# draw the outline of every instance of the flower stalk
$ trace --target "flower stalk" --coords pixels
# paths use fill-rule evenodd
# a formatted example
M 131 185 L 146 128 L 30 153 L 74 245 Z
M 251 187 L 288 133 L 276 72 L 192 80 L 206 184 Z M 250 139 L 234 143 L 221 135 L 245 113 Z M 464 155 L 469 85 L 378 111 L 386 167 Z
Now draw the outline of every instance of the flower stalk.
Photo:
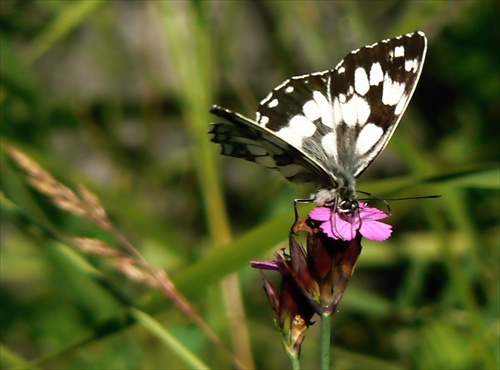
M 360 211 L 354 215 L 339 214 L 331 207 L 316 207 L 305 221 L 298 219 L 295 223 L 289 236 L 288 253 L 275 253 L 275 260 L 261 262 L 251 261 L 252 267 L 262 270 L 273 270 L 281 274 L 281 289 L 276 289 L 262 272 L 264 288 L 270 302 L 278 317 L 275 322 L 282 335 L 282 342 L 295 370 L 300 367 L 299 360 L 301 346 L 308 328 L 312 323 L 311 318 L 316 312 L 321 318 L 321 334 L 320 359 L 321 369 L 329 369 L 330 363 L 331 319 L 346 289 L 356 262 L 362 250 L 361 241 L 362 236 L 374 240 L 386 240 L 392 232 L 391 226 L 378 221 L 389 216 L 385 213 L 360 202 Z M 300 245 L 294 236 L 302 232 L 307 233 L 306 249 Z
M 331 336 L 331 319 L 332 315 L 328 311 L 322 315 L 321 320 L 321 343 L 320 366 L 321 370 L 325 370 L 330 369 L 330 362 L 331 350 L 330 346 Z

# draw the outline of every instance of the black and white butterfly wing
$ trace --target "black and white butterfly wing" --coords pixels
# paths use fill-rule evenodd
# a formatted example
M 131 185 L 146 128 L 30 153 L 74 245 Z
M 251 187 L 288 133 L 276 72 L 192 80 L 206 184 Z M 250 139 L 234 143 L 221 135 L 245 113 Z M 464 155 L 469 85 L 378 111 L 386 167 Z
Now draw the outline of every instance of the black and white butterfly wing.
M 226 119 L 231 123 L 213 123 L 211 131 L 213 135 L 212 141 L 219 143 L 223 149 L 222 154 L 247 159 L 278 170 L 290 181 L 312 181 L 322 188 L 348 188 L 354 193 L 354 179 L 360 175 L 386 146 L 409 102 L 421 73 L 426 51 L 426 37 L 421 31 L 378 42 L 351 52 L 332 70 L 290 78 L 277 87 L 261 102 L 254 121 L 220 107 L 214 107 L 211 112 Z
M 277 170 L 288 180 L 292 182 L 317 182 L 321 183 L 329 180 L 326 171 L 317 164 L 314 160 L 298 150 L 293 146 L 282 139 L 273 132 L 256 122 L 223 107 L 213 106 L 210 112 L 230 122 L 212 123 L 209 133 L 213 134 L 212 141 L 220 144 L 222 149 L 221 154 L 243 159 L 257 163 L 267 168 Z
M 357 178 L 385 147 L 397 126 L 411 98 L 421 73 L 426 51 L 426 39 L 424 33 L 416 32 L 379 42 L 351 52 L 332 70 L 304 76 L 293 77 L 276 88 L 261 102 L 257 115 L 258 123 L 274 132 L 278 136 L 309 156 L 327 170 L 333 178 L 339 173 L 346 172 Z

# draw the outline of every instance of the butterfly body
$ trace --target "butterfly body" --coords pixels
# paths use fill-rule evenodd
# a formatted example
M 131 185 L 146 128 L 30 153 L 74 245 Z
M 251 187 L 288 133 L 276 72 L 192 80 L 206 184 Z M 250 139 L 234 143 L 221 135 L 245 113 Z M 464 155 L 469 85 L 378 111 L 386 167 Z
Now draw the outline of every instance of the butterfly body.
M 422 32 L 415 32 L 366 46 L 348 54 L 334 69 L 290 78 L 278 86 L 260 103 L 255 121 L 220 106 L 213 106 L 210 112 L 229 121 L 212 123 L 211 127 L 212 141 L 221 145 L 223 155 L 242 158 L 278 171 L 290 182 L 311 182 L 317 185 L 317 191 L 311 197 L 320 205 L 332 206 L 340 213 L 355 214 L 359 209 L 355 187 L 356 179 L 386 146 L 396 127 L 413 93 L 419 78 L 425 57 L 427 40 Z

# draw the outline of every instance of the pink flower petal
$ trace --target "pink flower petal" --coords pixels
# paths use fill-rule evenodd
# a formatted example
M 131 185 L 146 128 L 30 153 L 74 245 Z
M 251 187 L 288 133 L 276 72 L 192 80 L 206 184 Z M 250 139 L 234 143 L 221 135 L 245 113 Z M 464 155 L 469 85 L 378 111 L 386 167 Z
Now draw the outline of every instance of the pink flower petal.
M 266 270 L 278 270 L 280 267 L 277 261 L 272 261 L 274 260 L 268 261 L 253 261 L 253 260 L 249 262 L 253 268 L 256 268 Z
M 330 219 L 324 222 L 320 225 L 321 229 L 330 237 L 336 239 L 351 240 L 355 238 L 357 231 L 359 227 L 359 222 L 351 222 L 344 220 L 341 216 L 329 209 L 330 215 Z
M 358 231 L 367 239 L 382 241 L 388 239 L 392 232 L 392 226 L 376 221 L 389 217 L 386 213 L 376 208 L 367 206 L 365 202 L 360 202 L 360 211 L 359 215 L 351 217 L 333 212 L 332 207 L 316 207 L 308 214 L 311 219 L 324 222 L 320 226 L 325 234 L 334 239 L 353 240 Z
M 383 219 L 388 217 L 388 215 L 384 212 L 376 208 L 367 206 L 366 204 L 362 203 L 360 203 L 360 216 L 363 221 L 368 220 L 378 220 Z
M 329 221 L 331 218 L 332 213 L 332 209 L 328 207 L 319 206 L 315 208 L 309 213 L 309 217 L 314 220 L 321 221 Z
M 382 241 L 388 239 L 392 233 L 392 226 L 381 222 L 375 221 L 363 221 L 360 230 L 361 235 L 366 238 L 371 240 Z
M 341 237 L 333 227 L 332 223 L 327 221 L 328 222 L 323 222 L 320 226 L 324 233 L 331 238 L 336 239 L 341 239 Z
M 358 227 L 356 225 L 352 224 L 349 222 L 345 221 L 339 217 L 337 217 L 336 221 L 336 225 L 335 225 L 338 233 L 341 237 L 342 239 L 350 241 L 351 240 L 355 238 L 357 231 Z

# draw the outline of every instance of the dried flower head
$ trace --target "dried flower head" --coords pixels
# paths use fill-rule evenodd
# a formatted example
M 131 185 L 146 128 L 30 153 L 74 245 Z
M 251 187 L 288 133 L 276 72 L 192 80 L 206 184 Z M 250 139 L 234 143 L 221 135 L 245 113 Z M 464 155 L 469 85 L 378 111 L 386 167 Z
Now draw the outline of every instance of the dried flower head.
M 281 284 L 279 289 L 276 289 L 266 276 L 267 275 L 263 274 L 264 288 L 273 309 L 277 313 L 278 317 L 275 321 L 276 325 L 280 330 L 282 335 L 283 344 L 288 353 L 294 356 L 299 356 L 301 345 L 305 337 L 305 333 L 310 325 L 312 324 L 311 319 L 315 312 L 308 300 L 303 294 L 302 290 L 297 284 L 291 272 L 293 269 L 293 262 L 288 254 L 282 255 L 275 253 L 275 260 L 259 262 L 260 261 L 251 261 L 252 267 L 262 270 L 278 271 L 281 275 Z

